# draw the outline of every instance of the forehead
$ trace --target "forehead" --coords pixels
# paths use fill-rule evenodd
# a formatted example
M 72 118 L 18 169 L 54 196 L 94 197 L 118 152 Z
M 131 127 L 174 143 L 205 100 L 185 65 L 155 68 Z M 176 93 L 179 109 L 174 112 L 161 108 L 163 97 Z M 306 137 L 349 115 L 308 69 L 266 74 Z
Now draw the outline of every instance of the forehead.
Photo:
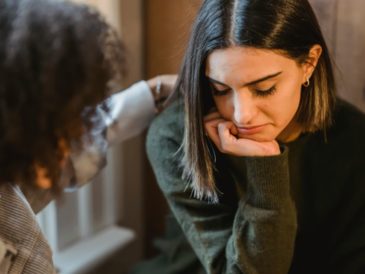
M 284 71 L 293 68 L 297 63 L 292 59 L 288 58 L 276 51 L 246 47 L 236 47 L 238 46 L 224 49 L 219 49 L 212 52 L 208 57 L 206 63 L 206 75 L 207 75 L 213 78 L 219 78 L 225 75 L 239 74 L 250 79 L 259 75 L 266 75 L 271 73 L 275 73 L 279 71 Z

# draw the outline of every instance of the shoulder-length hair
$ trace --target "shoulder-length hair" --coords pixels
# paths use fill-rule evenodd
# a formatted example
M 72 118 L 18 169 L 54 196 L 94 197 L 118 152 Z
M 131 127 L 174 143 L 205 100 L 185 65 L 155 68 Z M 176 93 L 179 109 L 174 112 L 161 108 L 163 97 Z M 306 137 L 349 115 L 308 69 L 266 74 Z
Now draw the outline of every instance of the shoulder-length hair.
M 299 65 L 309 61 L 307 57 L 312 46 L 319 44 L 322 48 L 322 53 L 311 79 L 311 83 L 302 94 L 300 103 L 296 118 L 306 133 L 324 129 L 329 126 L 331 121 L 331 113 L 335 100 L 335 84 L 332 66 L 328 50 L 315 14 L 307 0 L 206 0 L 202 5 L 195 22 L 188 47 L 180 73 L 176 90 L 183 93 L 185 104 L 185 133 L 183 147 L 183 162 L 185 178 L 191 181 L 194 194 L 196 198 L 205 198 L 214 202 L 218 201 L 218 196 L 213 174 L 214 166 L 210 157 L 209 146 L 205 134 L 203 118 L 214 103 L 205 74 L 206 59 L 212 51 L 233 46 L 251 47 L 259 49 L 274 50 L 296 61 Z

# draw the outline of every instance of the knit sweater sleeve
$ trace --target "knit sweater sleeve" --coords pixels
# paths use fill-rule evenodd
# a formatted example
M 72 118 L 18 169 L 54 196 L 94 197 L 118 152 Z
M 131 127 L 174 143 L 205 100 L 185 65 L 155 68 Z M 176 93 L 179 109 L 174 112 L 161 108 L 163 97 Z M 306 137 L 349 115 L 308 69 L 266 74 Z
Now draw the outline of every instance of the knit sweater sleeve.
M 182 173 L 176 153 L 181 144 L 182 132 L 178 127 L 179 123 L 174 111 L 170 109 L 156 119 L 149 131 L 147 142 L 147 152 L 159 185 L 173 213 L 203 266 L 207 274 L 220 273 L 233 274 L 238 273 L 251 274 L 258 273 L 283 274 L 288 272 L 291 264 L 296 232 L 296 215 L 293 202 L 290 197 L 289 185 L 288 158 L 287 151 L 278 156 L 270 157 L 262 157 L 242 158 L 242 164 L 246 165 L 248 178 L 247 195 L 239 201 L 238 207 L 234 210 L 230 207 L 221 203 L 213 204 L 193 198 L 187 182 L 182 179 Z

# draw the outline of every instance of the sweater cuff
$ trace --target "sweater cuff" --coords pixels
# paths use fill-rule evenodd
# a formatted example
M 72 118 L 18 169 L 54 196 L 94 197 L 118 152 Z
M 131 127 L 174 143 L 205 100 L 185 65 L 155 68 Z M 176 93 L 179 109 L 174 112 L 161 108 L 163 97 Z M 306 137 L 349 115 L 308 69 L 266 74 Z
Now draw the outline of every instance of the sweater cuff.
M 110 117 L 111 118 L 107 123 L 108 128 L 107 133 L 107 139 L 110 144 L 120 142 L 140 134 L 145 129 L 146 129 L 154 117 L 156 113 L 154 102 L 150 89 L 145 81 L 140 81 L 122 92 L 115 94 L 109 99 Z
M 281 155 L 262 157 L 246 157 L 245 159 L 247 176 L 247 201 L 252 205 L 262 208 L 272 209 L 273 208 L 277 209 L 287 204 L 287 202 L 291 200 L 290 191 L 289 164 L 288 166 L 288 148 L 283 146 Z

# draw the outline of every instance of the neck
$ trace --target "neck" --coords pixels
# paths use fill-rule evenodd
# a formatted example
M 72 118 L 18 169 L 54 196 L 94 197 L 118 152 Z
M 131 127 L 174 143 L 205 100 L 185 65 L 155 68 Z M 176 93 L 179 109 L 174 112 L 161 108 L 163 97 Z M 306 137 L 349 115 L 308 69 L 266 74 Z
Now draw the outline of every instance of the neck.
M 296 122 L 293 121 L 289 123 L 289 124 L 280 134 L 277 138 L 278 141 L 285 143 L 291 142 L 297 139 L 303 131 L 302 127 Z

